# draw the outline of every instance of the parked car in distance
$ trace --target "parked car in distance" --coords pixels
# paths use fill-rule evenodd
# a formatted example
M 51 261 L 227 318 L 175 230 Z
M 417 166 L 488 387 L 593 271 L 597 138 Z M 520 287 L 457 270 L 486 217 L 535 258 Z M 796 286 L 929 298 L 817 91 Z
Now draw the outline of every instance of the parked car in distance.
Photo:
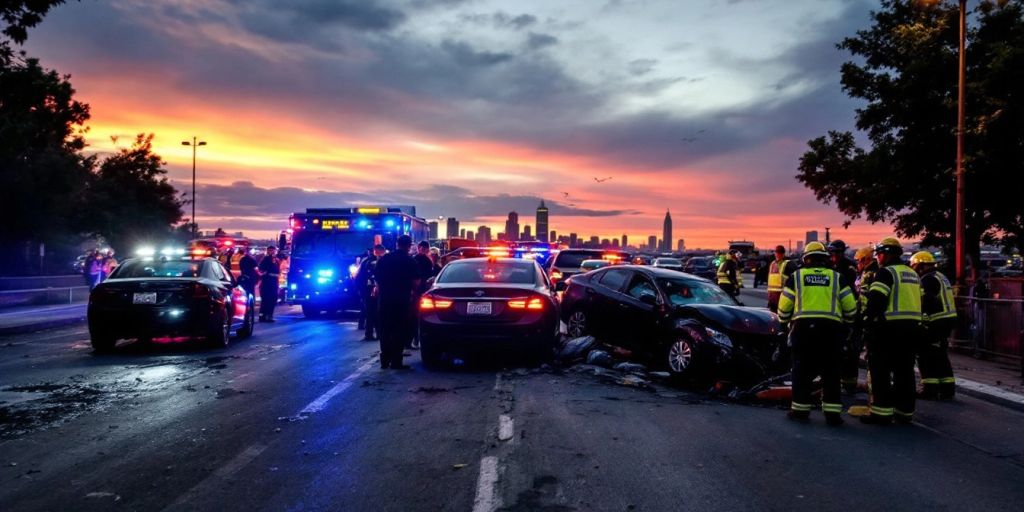
M 682 269 L 685 273 L 713 281 L 716 279 L 717 269 L 714 265 L 714 259 L 710 257 L 693 257 L 686 261 Z
M 588 259 L 590 260 L 585 260 L 581 263 L 580 268 L 581 272 L 587 272 L 608 266 L 612 263 L 606 260 L 594 259 Z
M 683 271 L 683 264 L 680 260 L 675 258 L 660 257 L 655 259 L 654 258 L 652 265 L 659 268 L 664 268 L 672 270 Z

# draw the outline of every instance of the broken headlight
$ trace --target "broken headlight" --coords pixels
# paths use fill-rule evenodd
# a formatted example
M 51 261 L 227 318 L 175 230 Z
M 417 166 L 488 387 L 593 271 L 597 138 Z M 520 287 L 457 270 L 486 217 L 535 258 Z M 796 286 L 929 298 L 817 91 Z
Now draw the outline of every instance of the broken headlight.
M 733 347 L 732 341 L 726 334 L 705 326 L 705 332 L 709 340 L 720 347 L 731 351 Z

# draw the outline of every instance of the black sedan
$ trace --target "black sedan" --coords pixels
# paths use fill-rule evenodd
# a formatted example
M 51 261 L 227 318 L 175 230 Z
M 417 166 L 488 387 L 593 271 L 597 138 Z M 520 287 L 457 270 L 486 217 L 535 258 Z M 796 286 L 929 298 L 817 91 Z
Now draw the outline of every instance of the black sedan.
M 133 338 L 141 340 L 203 338 L 213 346 L 226 346 L 232 333 L 243 339 L 253 333 L 255 317 L 254 297 L 239 286 L 232 274 L 214 258 L 165 257 L 128 259 L 115 269 L 110 278 L 91 290 L 88 307 L 88 322 L 92 345 L 98 351 L 111 351 L 119 339 Z
M 487 351 L 504 348 L 516 353 L 541 358 L 551 354 L 558 332 L 558 303 L 552 286 L 541 268 L 535 261 L 509 258 L 471 258 L 452 262 L 445 266 L 431 287 L 421 298 L 419 306 L 419 325 L 421 341 L 421 356 L 425 364 L 435 366 L 447 355 Z
M 717 379 L 731 380 L 737 383 L 753 384 L 786 371 L 785 336 L 775 315 L 764 309 L 741 307 L 733 298 L 709 281 L 673 270 L 631 265 L 606 268 L 572 277 L 563 296 L 561 318 L 567 323 L 569 335 L 575 337 L 591 334 L 603 340 L 630 350 L 638 357 L 669 372 L 676 379 L 705 384 Z

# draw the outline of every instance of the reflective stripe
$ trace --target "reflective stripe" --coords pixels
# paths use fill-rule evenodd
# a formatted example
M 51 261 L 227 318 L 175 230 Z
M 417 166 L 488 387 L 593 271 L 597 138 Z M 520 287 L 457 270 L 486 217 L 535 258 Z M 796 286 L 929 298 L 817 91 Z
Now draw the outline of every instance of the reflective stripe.
M 901 264 L 896 264 L 884 268 L 892 275 L 894 284 L 888 297 L 888 306 L 884 316 L 888 319 L 905 319 L 922 320 L 921 305 L 921 289 L 919 276 L 911 268 Z M 873 290 L 876 285 L 872 285 Z
M 847 287 L 839 294 L 839 299 L 845 298 L 845 297 L 853 294 L 852 290 L 851 289 Z
M 842 322 L 843 320 L 837 309 L 839 290 L 839 275 L 831 269 L 818 268 L 798 269 L 793 278 L 796 287 L 795 298 L 795 310 L 793 314 L 793 319 L 808 318 L 817 318 L 828 319 Z M 804 281 L 808 276 L 816 276 L 827 277 L 830 281 L 827 289 L 822 286 L 806 286 Z M 828 309 L 823 308 L 828 294 Z
M 830 403 L 822 402 L 822 408 L 823 412 L 830 413 L 842 413 L 842 403 Z
M 913 417 L 915 411 L 905 412 L 898 409 L 895 409 L 894 411 L 896 415 L 897 415 L 908 418 Z
M 922 378 L 921 380 L 922 384 L 936 384 L 936 385 L 940 383 L 940 379 L 938 378 Z
M 955 307 L 954 297 L 952 291 L 952 287 L 949 281 L 944 275 L 937 271 L 933 271 L 924 277 L 932 276 L 936 278 L 940 285 L 939 296 L 942 306 L 942 310 L 938 312 L 928 315 L 924 315 L 924 322 L 930 322 L 950 318 L 957 318 L 957 313 Z
M 955 377 L 944 377 L 940 379 L 939 378 L 939 382 L 943 384 L 955 384 L 956 380 Z
M 806 412 L 812 410 L 813 406 L 809 404 L 803 404 L 795 402 L 791 402 L 791 410 L 801 412 Z
M 877 407 L 879 406 L 871 405 L 870 408 L 870 412 L 872 415 L 885 416 L 892 416 L 894 412 L 894 408 Z
M 790 300 L 795 300 L 795 294 L 791 291 L 788 289 L 786 289 L 782 291 L 782 296 L 786 297 Z
M 881 292 L 884 296 L 889 296 L 891 292 L 891 288 L 883 283 L 876 281 L 869 286 L 869 291 L 873 292 L 876 291 Z

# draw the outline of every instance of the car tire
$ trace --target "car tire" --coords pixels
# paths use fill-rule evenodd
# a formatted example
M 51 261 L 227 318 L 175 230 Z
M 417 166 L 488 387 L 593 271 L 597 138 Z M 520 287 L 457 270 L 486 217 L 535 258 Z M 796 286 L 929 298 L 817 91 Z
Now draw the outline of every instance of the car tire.
M 254 331 L 255 323 L 255 309 L 251 303 L 247 308 L 244 322 L 242 327 L 240 327 L 236 333 L 239 339 L 243 339 L 251 337 Z
M 90 331 L 90 342 L 96 353 L 108 353 L 113 352 L 116 346 L 117 339 L 115 337 L 101 331 Z
M 422 338 L 420 342 L 420 348 L 419 350 L 422 361 L 425 367 L 433 369 L 440 368 L 442 363 L 443 348 L 432 339 Z
M 672 380 L 681 383 L 689 383 L 702 386 L 706 380 L 707 371 L 699 352 L 699 347 L 692 337 L 687 332 L 676 332 L 663 351 L 662 363 L 668 371 Z
M 217 321 L 211 328 L 207 338 L 209 345 L 218 348 L 224 348 L 229 345 L 230 337 L 231 316 L 227 312 L 226 307 Z
M 303 304 L 301 307 L 304 317 L 308 319 L 316 319 L 320 318 L 322 314 L 322 310 L 318 307 L 311 305 Z
M 576 338 L 587 335 L 589 331 L 589 320 L 587 315 L 581 308 L 575 308 L 570 314 L 566 322 L 567 326 L 566 331 L 570 338 Z

